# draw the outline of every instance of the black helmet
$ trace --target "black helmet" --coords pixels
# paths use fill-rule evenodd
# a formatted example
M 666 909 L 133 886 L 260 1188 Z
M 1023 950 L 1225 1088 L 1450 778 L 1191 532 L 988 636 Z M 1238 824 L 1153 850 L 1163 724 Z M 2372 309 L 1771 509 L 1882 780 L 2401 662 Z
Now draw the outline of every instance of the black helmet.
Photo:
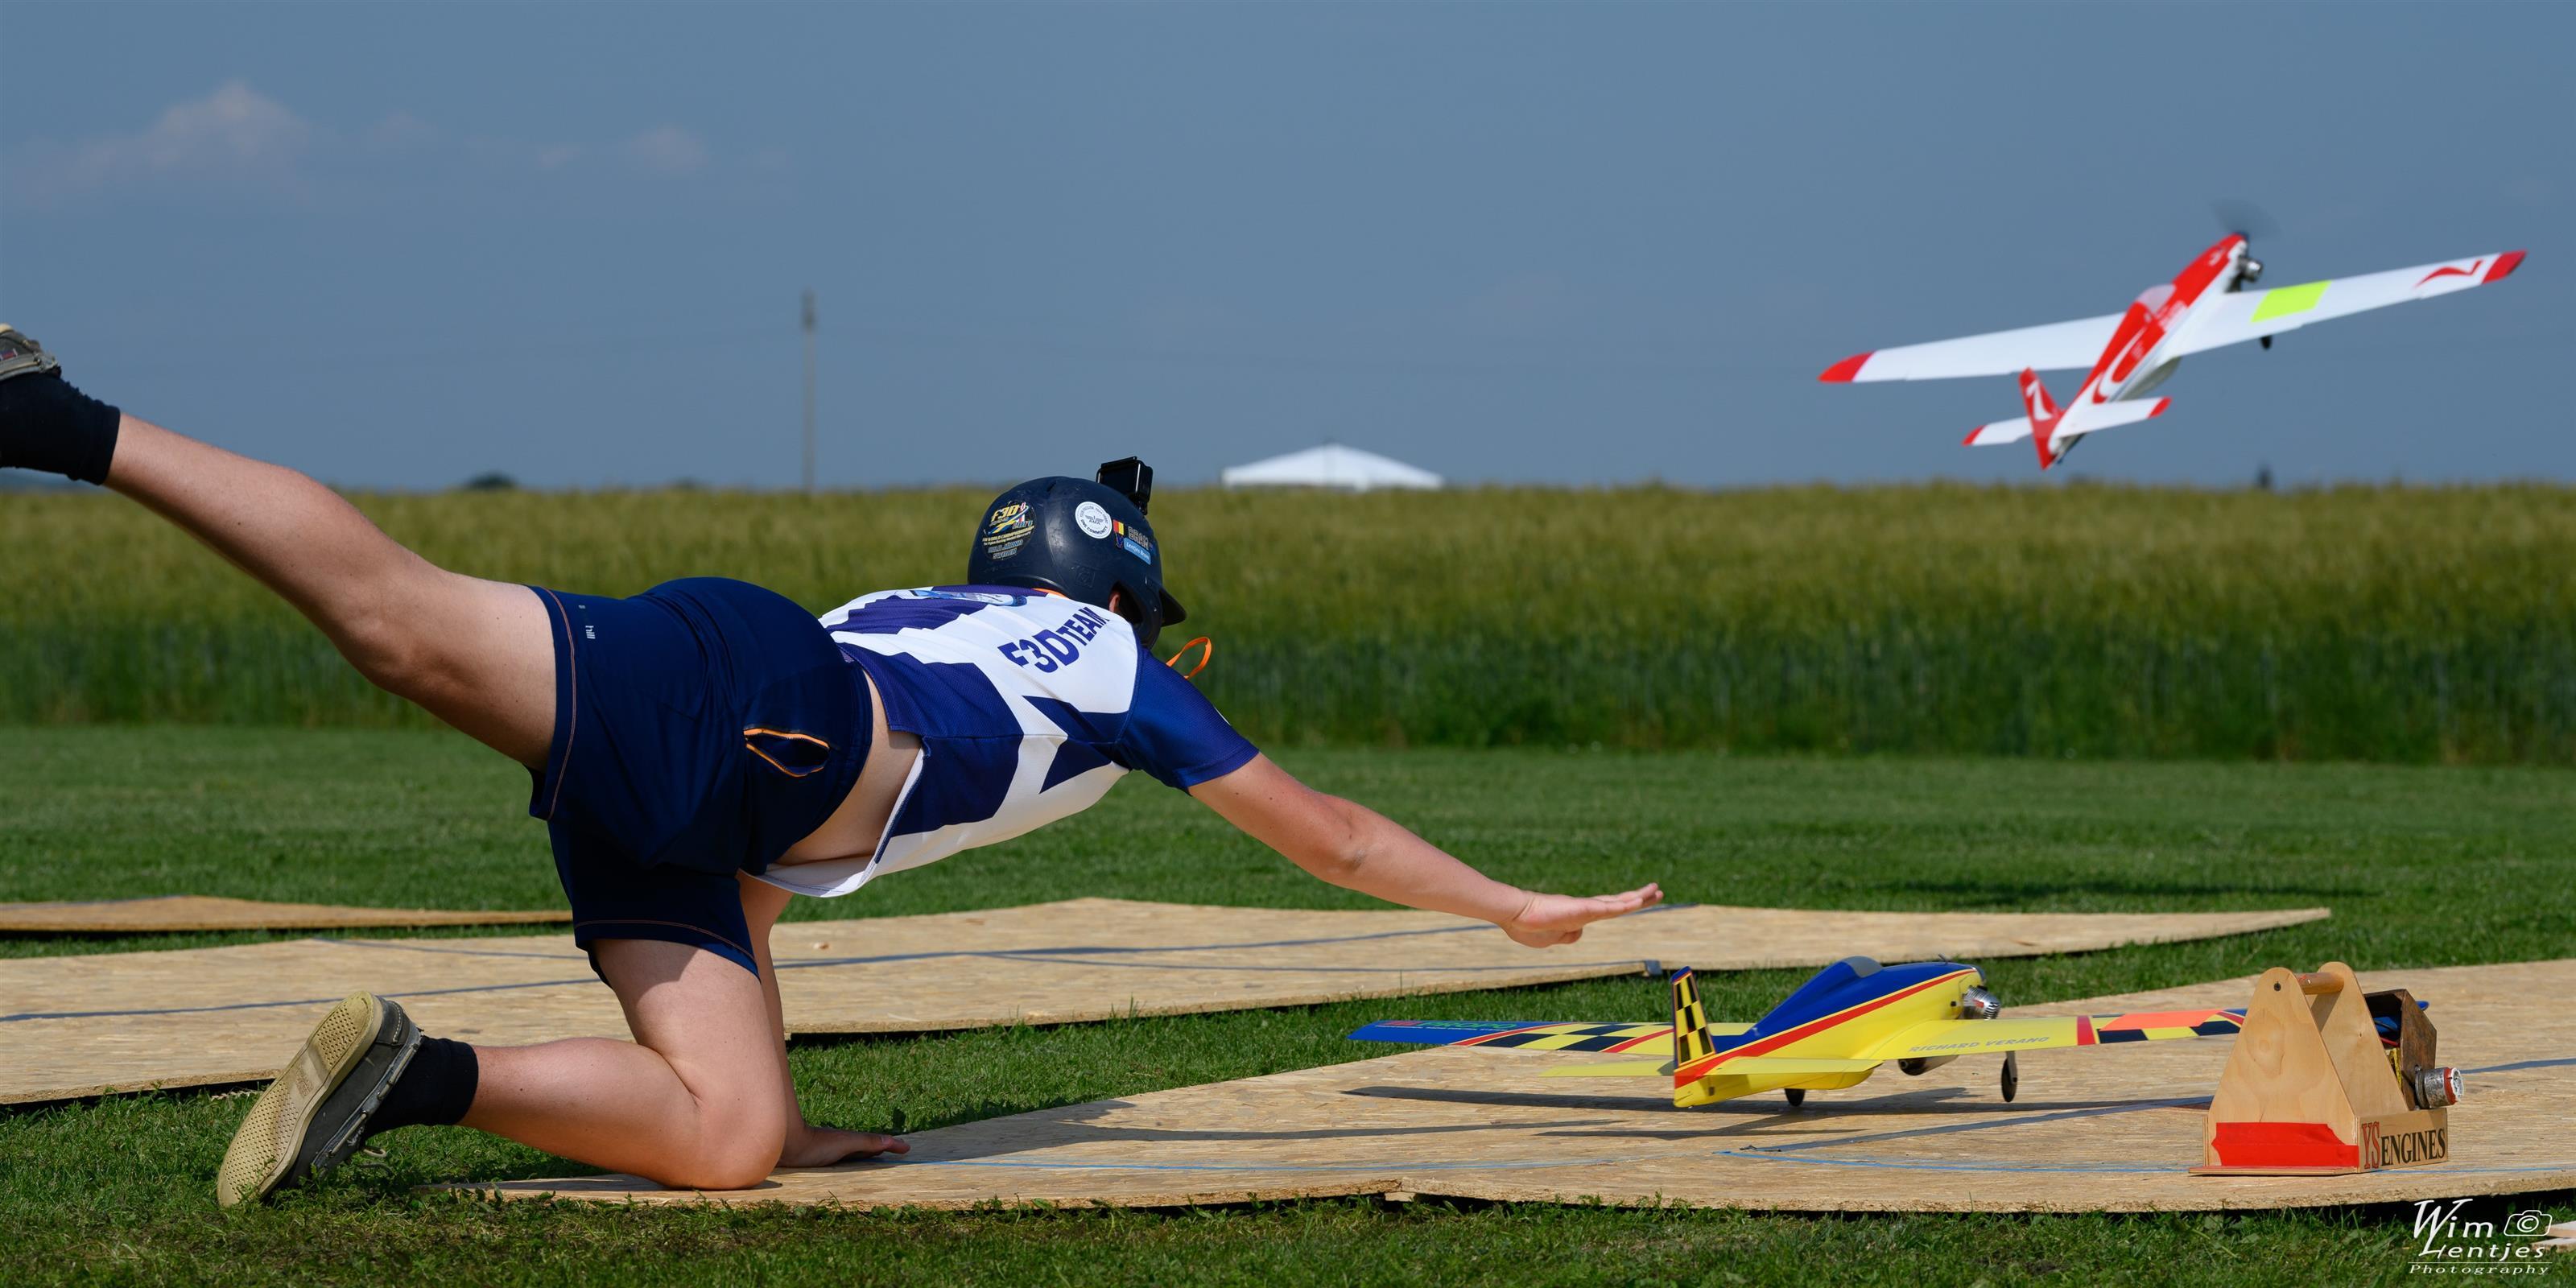
M 1123 591 L 1125 612 L 1140 643 L 1151 647 L 1163 625 L 1184 620 L 1184 607 L 1162 586 L 1163 560 L 1145 512 L 1150 497 L 1153 471 L 1135 457 L 1101 465 L 1097 482 L 1062 476 L 1034 479 L 1011 488 L 995 498 L 979 526 L 969 560 L 967 579 L 970 584 L 1029 587 L 1055 591 L 1081 602 L 1107 608 L 1113 592 Z

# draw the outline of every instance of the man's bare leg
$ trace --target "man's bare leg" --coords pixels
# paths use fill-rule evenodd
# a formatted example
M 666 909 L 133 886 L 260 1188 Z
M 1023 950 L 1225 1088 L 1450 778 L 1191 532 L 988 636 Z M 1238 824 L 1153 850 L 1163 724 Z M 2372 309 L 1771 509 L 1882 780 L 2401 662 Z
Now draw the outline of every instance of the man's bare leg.
M 779 1166 L 819 1166 L 881 1152 L 904 1152 L 904 1143 L 888 1136 L 807 1127 L 798 1108 L 776 1015 L 766 944 L 785 893 L 746 880 L 745 912 L 764 972 L 759 978 L 705 950 L 657 940 L 604 940 L 596 944 L 603 973 L 618 993 L 636 1042 L 580 1038 L 527 1047 L 477 1047 L 480 1081 L 464 1124 L 587 1163 L 631 1172 L 677 1188 L 732 1189 L 754 1185 Z
M 337 494 L 300 473 L 235 454 L 126 415 L 120 426 L 106 485 L 159 513 L 283 597 L 319 628 L 364 676 L 524 765 L 541 766 L 547 757 L 554 719 L 554 662 L 549 620 L 538 598 L 524 587 L 445 572 L 392 540 Z
M 854 1157 L 909 1152 L 908 1144 L 894 1136 L 814 1125 L 805 1118 L 783 1059 L 779 1070 L 790 1115 L 786 1146 L 779 1161 L 781 1168 L 824 1167 Z M 757 961 L 770 1031 L 783 1053 L 786 1035 L 779 984 L 771 952 L 771 929 L 791 898 L 788 892 L 745 875 L 738 877 L 747 924 L 753 929 L 751 941 Z
M 444 572 L 390 539 L 339 496 L 300 473 L 242 457 L 129 416 L 121 419 L 105 483 L 167 518 L 285 598 L 326 634 L 362 675 L 524 764 L 542 765 L 553 732 L 553 642 L 544 608 L 528 589 Z M 903 1147 L 890 1137 L 807 1128 L 795 1104 L 772 987 L 733 964 L 696 948 L 658 941 L 618 940 L 598 944 L 603 974 L 618 993 L 636 1042 L 583 1038 L 523 1048 L 474 1048 L 475 1092 L 462 1123 L 579 1160 L 630 1171 L 673 1185 L 731 1189 L 755 1184 L 782 1162 L 815 1165 Z M 784 897 L 745 906 L 756 943 L 764 945 Z
M 617 991 L 636 1042 L 576 1038 L 529 1047 L 476 1047 L 481 1079 L 463 1123 L 566 1157 L 641 1175 L 676 1188 L 734 1189 L 756 1184 L 778 1165 L 796 1109 L 787 1087 L 784 1052 L 767 1024 L 759 980 L 738 966 L 702 949 L 664 941 L 620 940 L 597 943 L 602 972 Z

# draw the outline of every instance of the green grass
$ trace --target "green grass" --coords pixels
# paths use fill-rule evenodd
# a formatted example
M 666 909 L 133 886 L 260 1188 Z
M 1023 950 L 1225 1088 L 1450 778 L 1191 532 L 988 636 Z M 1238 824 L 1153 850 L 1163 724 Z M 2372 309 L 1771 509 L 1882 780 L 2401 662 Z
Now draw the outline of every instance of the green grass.
M 2538 486 L 2350 489 L 2281 495 L 2099 487 L 1680 490 L 1475 490 L 1394 497 L 1171 492 L 1155 506 L 1174 585 L 1219 647 L 1203 683 L 1237 724 L 1267 744 L 1514 745 L 2074 756 L 2566 764 L 2576 747 L 2576 491 Z M 36 495 L 0 506 L 9 591 L 0 609 L 0 721 L 160 720 L 397 725 L 425 719 L 362 684 L 287 608 L 139 508 L 107 495 Z M 811 497 L 697 492 L 368 496 L 359 503 L 395 536 L 458 571 L 615 595 L 681 575 L 724 574 L 768 584 L 819 610 L 871 589 L 956 581 L 986 494 L 952 490 Z
M 2365 1282 L 2405 1279 L 2405 1213 L 2375 1210 L 2212 1217 L 1792 1217 L 1334 1202 L 1178 1213 L 672 1212 L 488 1203 L 412 1193 L 423 1182 L 563 1174 L 565 1162 L 456 1128 L 391 1135 L 387 1170 L 350 1172 L 273 1207 L 226 1219 L 212 1208 L 208 1180 L 244 1100 L 172 1094 L 0 1114 L 0 1281 L 380 1283 L 390 1277 L 479 1283 L 936 1282 L 1583 1283 Z M 2106 910 L 2332 905 L 2334 920 L 2239 938 L 1989 964 L 2007 1003 L 2165 986 L 2336 957 L 2368 969 L 2565 955 L 2576 916 L 2574 776 L 2547 769 L 1874 759 L 1760 759 L 1709 754 L 1292 750 L 1283 759 L 1322 786 L 1373 802 L 1508 879 L 1580 890 L 1661 878 L 1678 899 L 1804 906 Z M 424 732 L 0 727 L 0 899 L 93 898 L 171 891 L 442 906 L 542 906 L 554 900 L 540 829 L 519 815 L 525 774 L 453 735 Z M 1371 1055 L 1338 1035 L 1393 1011 L 1435 1017 L 1653 1015 L 1652 987 L 1628 980 L 1314 1008 L 798 1046 L 791 1061 L 808 1105 L 828 1121 L 925 1127 Z M 1192 803 L 1139 778 L 1080 821 L 880 883 L 845 902 L 800 901 L 792 916 L 850 916 L 988 906 L 1090 894 L 1280 906 L 1361 906 L 1232 835 Z M 1743 1013 L 1777 998 L 1797 972 L 1752 972 L 1712 980 L 1711 1009 Z M 234 934 L 153 941 L 18 941 L 15 954 L 253 940 Z

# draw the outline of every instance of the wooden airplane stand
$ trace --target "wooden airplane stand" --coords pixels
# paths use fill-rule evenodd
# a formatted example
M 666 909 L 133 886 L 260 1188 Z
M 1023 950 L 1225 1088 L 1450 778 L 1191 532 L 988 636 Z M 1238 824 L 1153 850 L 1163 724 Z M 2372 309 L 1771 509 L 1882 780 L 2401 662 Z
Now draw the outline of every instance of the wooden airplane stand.
M 2410 994 L 2400 989 L 2365 995 L 2352 969 L 2336 961 L 2309 975 L 2275 967 L 2260 977 L 2206 1117 L 2204 1164 L 2190 1169 L 2192 1175 L 2327 1175 L 2436 1163 L 2448 1158 L 2447 1106 L 2458 1096 L 2458 1072 L 2435 1064 L 2435 1032 Z M 2399 1037 L 2394 1050 L 2385 1047 L 2373 1020 L 2393 1016 Z

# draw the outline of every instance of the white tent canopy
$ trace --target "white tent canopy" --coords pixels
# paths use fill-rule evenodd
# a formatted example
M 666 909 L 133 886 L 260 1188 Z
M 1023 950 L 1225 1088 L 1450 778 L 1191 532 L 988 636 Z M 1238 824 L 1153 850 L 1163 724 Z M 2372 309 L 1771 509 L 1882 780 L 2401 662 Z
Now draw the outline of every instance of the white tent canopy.
M 1253 486 L 1298 486 L 1334 488 L 1361 492 L 1381 488 L 1438 489 L 1445 481 L 1437 474 L 1376 454 L 1335 443 L 1223 469 L 1221 484 L 1229 488 Z

